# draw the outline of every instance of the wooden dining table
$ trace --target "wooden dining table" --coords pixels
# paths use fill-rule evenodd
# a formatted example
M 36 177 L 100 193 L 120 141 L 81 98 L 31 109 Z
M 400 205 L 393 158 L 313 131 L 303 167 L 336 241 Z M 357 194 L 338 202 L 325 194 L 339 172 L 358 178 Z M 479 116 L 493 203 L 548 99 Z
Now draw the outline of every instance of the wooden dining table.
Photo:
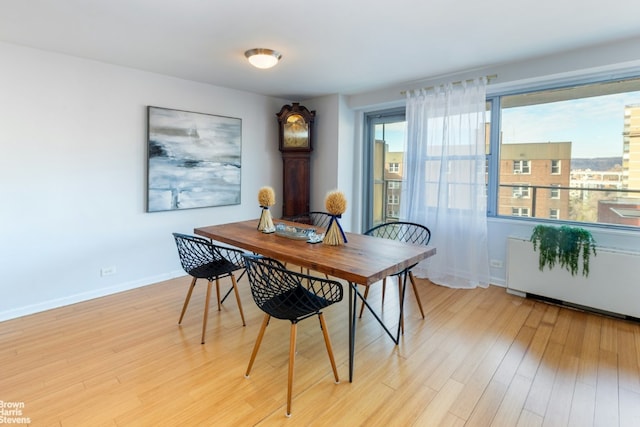
M 258 230 L 259 219 L 194 228 L 194 233 L 198 235 L 252 252 L 277 259 L 282 262 L 289 263 L 347 281 L 349 286 L 349 382 L 353 381 L 355 353 L 356 303 L 359 296 L 397 346 L 399 339 L 407 277 L 406 270 L 422 260 L 435 255 L 437 249 L 431 246 L 417 245 L 354 233 L 345 233 L 346 243 L 337 247 L 321 243 L 313 244 L 303 240 L 295 240 L 273 233 L 264 233 Z M 364 299 L 358 290 L 357 285 L 370 286 L 390 275 L 402 271 L 403 285 L 401 289 L 400 312 L 397 331 L 394 335 Z M 314 227 L 280 220 L 274 222 L 297 227 L 310 228 Z M 324 230 L 317 230 L 318 234 Z

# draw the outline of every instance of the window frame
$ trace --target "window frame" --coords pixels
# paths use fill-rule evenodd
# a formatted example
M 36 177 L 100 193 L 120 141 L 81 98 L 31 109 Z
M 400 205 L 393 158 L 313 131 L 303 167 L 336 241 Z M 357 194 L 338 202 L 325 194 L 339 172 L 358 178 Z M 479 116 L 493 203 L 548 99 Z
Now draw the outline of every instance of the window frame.
M 626 68 L 612 67 L 603 71 L 580 71 L 559 77 L 541 77 L 519 82 L 495 84 L 488 85 L 486 98 L 487 110 L 487 123 L 489 123 L 488 148 L 486 155 L 487 175 L 486 197 L 487 205 L 487 218 L 494 218 L 511 221 L 545 222 L 557 225 L 568 225 L 587 226 L 593 228 L 640 231 L 640 227 L 624 225 L 573 221 L 564 219 L 552 220 L 542 218 L 518 217 L 503 215 L 498 215 L 499 193 L 501 110 L 501 97 L 547 90 L 556 90 L 597 83 L 604 83 L 622 80 L 640 78 L 640 66 L 632 65 Z M 371 180 L 373 175 L 372 166 L 373 152 L 369 142 L 372 137 L 372 129 L 374 124 L 406 120 L 406 104 L 388 108 L 364 112 L 363 151 L 363 199 L 364 207 L 361 213 L 362 224 L 365 229 L 370 228 L 373 223 L 371 207 L 373 193 Z
M 363 122 L 364 127 L 363 136 L 363 148 L 362 152 L 363 158 L 363 194 L 362 198 L 363 204 L 363 208 L 361 211 L 361 225 L 363 230 L 369 229 L 374 226 L 373 207 L 374 190 L 373 186 L 374 168 L 374 147 L 372 143 L 375 136 L 374 129 L 376 125 L 383 124 L 387 124 L 406 121 L 406 105 L 385 109 L 377 110 L 364 113 Z
M 619 224 L 574 221 L 565 219 L 550 219 L 538 217 L 534 218 L 530 217 L 502 215 L 498 214 L 499 193 L 500 153 L 501 143 L 500 139 L 501 127 L 501 98 L 512 95 L 518 95 L 549 90 L 558 90 L 593 84 L 614 82 L 631 79 L 640 79 L 640 67 L 636 66 L 624 70 L 593 73 L 588 73 L 555 79 L 547 79 L 541 78 L 537 82 L 520 84 L 506 85 L 494 91 L 490 84 L 487 88 L 486 102 L 491 107 L 487 110 L 490 116 L 487 121 L 490 125 L 489 146 L 489 172 L 487 182 L 487 218 L 497 218 L 516 221 L 545 222 L 555 225 L 562 225 L 585 226 L 606 229 L 640 231 L 640 226 L 634 226 Z

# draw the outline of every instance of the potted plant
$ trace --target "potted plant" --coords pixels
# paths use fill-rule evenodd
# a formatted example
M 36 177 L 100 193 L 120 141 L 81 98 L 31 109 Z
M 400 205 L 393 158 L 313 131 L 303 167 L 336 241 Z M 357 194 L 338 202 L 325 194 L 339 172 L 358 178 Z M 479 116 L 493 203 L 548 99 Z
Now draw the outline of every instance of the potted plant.
M 561 226 L 537 225 L 533 230 L 530 240 L 533 244 L 535 252 L 539 247 L 539 269 L 542 271 L 546 265 L 551 268 L 557 263 L 562 267 L 567 269 L 573 275 L 577 275 L 579 268 L 579 260 L 582 255 L 582 275 L 586 277 L 589 275 L 589 260 L 592 253 L 596 256 L 595 241 L 589 231 L 579 227 Z

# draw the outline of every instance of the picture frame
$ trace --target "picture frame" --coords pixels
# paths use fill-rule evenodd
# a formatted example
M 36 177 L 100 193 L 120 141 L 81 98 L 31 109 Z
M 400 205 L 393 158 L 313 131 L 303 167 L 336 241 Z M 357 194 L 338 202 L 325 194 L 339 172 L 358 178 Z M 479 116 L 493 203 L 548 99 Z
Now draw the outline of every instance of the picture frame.
M 237 118 L 150 106 L 147 106 L 147 212 L 152 212 L 199 208 L 241 204 L 241 172 L 242 120 Z

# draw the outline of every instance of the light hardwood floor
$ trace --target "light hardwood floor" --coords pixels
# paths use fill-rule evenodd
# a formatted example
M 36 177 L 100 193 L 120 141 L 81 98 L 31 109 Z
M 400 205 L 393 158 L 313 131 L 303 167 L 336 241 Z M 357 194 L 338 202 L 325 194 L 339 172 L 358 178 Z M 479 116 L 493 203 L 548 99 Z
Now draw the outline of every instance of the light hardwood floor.
M 354 383 L 348 383 L 347 299 L 325 311 L 342 382 L 335 385 L 317 319 L 308 319 L 299 324 L 292 417 L 285 418 L 289 323 L 275 319 L 270 323 L 249 379 L 243 377 L 262 317 L 249 294 L 246 277 L 239 281 L 248 326 L 242 327 L 234 298 L 227 299 L 220 313 L 212 303 L 205 345 L 200 344 L 205 282 L 199 283 L 181 327 L 176 323 L 190 278 L 184 277 L 107 297 L 0 323 L 0 401 L 22 404 L 22 416 L 30 418 L 34 426 L 270 426 L 535 426 L 539 425 L 578 426 L 640 426 L 640 324 L 585 313 L 512 296 L 499 287 L 471 290 L 453 290 L 419 280 L 420 292 L 427 317 L 422 321 L 412 294 L 407 295 L 406 333 L 396 347 L 367 313 L 358 322 Z M 383 317 L 393 325 L 397 300 L 393 286 L 388 286 Z M 380 286 L 373 286 L 369 299 L 380 307 Z

